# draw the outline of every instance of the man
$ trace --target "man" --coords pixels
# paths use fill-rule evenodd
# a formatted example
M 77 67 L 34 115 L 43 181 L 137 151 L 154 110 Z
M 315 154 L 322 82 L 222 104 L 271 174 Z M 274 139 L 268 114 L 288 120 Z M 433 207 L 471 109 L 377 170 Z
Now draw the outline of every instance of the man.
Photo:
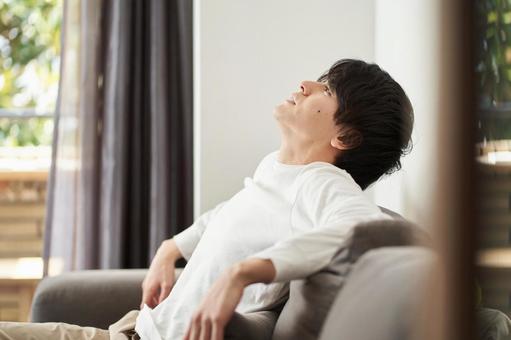
M 402 88 L 386 73 L 377 66 L 354 60 L 340 60 L 315 82 L 307 81 L 301 83 L 300 90 L 274 109 L 274 115 L 280 127 L 282 138 L 280 150 L 265 157 L 256 169 L 253 180 L 245 179 L 245 188 L 232 198 L 199 218 L 192 226 L 164 244 L 156 256 L 143 285 L 143 303 L 136 327 L 139 334 L 148 338 L 176 339 L 186 333 L 186 339 L 222 339 L 224 327 L 234 312 L 247 312 L 269 308 L 287 293 L 287 282 L 308 276 L 328 264 L 342 240 L 356 223 L 368 218 L 383 218 L 379 209 L 364 197 L 361 191 L 381 176 L 400 167 L 400 157 L 408 149 L 413 123 L 413 115 L 411 105 Z M 189 262 L 169 295 L 172 284 L 173 262 L 183 255 Z
M 132 311 L 110 329 L 110 336 L 114 338 L 118 329 L 135 338 L 152 339 L 223 339 L 225 326 L 235 312 L 243 313 L 271 309 L 286 299 L 289 280 L 304 278 L 327 265 L 342 241 L 357 223 L 370 219 L 385 218 L 376 205 L 365 198 L 362 191 L 379 178 L 400 168 L 400 158 L 409 149 L 413 120 L 412 107 L 403 89 L 385 72 L 376 65 L 357 60 L 344 59 L 337 62 L 316 81 L 303 81 L 296 93 L 274 108 L 274 116 L 280 128 L 282 137 L 280 149 L 267 155 L 259 164 L 252 178 L 246 178 L 244 188 L 229 200 L 221 203 L 198 218 L 192 226 L 162 244 L 154 258 L 143 284 L 141 311 Z M 174 262 L 182 256 L 189 261 L 174 286 Z M 15 326 L 0 326 L 0 339 L 4 328 L 6 334 Z M 81 338 L 105 339 L 90 333 Z

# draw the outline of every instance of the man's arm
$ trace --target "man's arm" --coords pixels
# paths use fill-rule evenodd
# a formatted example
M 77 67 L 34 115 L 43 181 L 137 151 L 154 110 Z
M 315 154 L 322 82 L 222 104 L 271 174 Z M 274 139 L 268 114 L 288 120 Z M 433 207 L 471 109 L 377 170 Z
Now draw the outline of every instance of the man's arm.
M 186 333 L 185 340 L 212 339 L 223 339 L 223 331 L 240 301 L 246 286 L 255 283 L 287 282 L 291 280 L 304 278 L 328 264 L 335 252 L 346 237 L 353 222 L 351 220 L 349 224 L 337 223 L 299 234 L 278 243 L 271 247 L 253 255 L 227 269 L 212 286 L 203 299 L 199 307 L 193 315 Z
M 186 332 L 185 340 L 211 339 L 222 340 L 225 326 L 232 316 L 241 299 L 245 287 L 254 283 L 268 283 L 272 282 L 276 274 L 275 268 L 271 260 L 252 258 L 240 262 L 227 269 L 212 286 L 194 314 Z
M 319 270 L 328 264 L 341 244 L 348 238 L 354 226 L 361 222 L 377 218 L 387 218 L 374 203 L 367 199 L 361 190 L 348 175 L 336 167 L 314 169 L 303 175 L 290 216 L 290 222 L 299 229 L 289 237 L 281 240 L 270 247 L 249 256 L 248 258 L 268 259 L 272 261 L 276 271 L 274 282 L 288 282 L 292 280 L 304 278 Z
M 162 242 L 161 246 L 158 249 L 151 263 L 149 270 L 142 283 L 142 299 L 140 309 L 146 304 L 153 309 L 156 306 L 168 296 L 173 286 L 175 279 L 175 262 L 182 257 L 182 255 L 173 239 L 169 239 Z
M 235 279 L 240 281 L 244 287 L 254 283 L 271 283 L 274 279 L 276 274 L 276 270 L 271 260 L 267 259 L 251 258 L 238 263 L 233 266 L 233 271 Z
M 146 303 L 151 309 L 155 307 L 165 299 L 169 295 L 175 280 L 175 262 L 182 257 L 188 260 L 191 256 L 207 226 L 224 204 L 226 202 L 222 202 L 212 209 L 203 214 L 189 227 L 172 238 L 162 242 L 152 261 L 148 272 L 142 284 L 142 300 L 140 306 L 141 310 Z

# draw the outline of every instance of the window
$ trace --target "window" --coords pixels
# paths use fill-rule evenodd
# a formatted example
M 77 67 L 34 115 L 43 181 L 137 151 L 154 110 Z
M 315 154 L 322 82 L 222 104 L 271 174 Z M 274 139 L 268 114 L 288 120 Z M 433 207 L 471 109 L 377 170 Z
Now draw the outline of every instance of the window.
M 26 320 L 29 311 L 17 302 L 24 299 L 18 295 L 22 292 L 28 294 L 42 274 L 42 250 L 44 227 L 46 184 L 51 158 L 51 147 L 53 128 L 53 118 L 58 90 L 60 55 L 60 29 L 62 17 L 62 0 L 0 0 L 0 277 L 7 279 L 0 290 L 11 294 L 0 294 L 0 320 Z

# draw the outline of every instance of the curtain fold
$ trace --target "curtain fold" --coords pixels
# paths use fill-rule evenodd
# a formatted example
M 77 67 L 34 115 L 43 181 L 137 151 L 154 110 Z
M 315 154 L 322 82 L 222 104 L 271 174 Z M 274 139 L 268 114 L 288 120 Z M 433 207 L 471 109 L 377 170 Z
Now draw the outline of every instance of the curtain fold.
M 64 17 L 62 29 L 61 75 L 55 124 L 52 167 L 50 175 L 44 249 L 45 275 L 70 270 L 104 268 L 146 268 L 161 242 L 187 227 L 193 220 L 192 67 L 192 9 L 190 1 L 140 0 L 66 0 L 64 6 Z

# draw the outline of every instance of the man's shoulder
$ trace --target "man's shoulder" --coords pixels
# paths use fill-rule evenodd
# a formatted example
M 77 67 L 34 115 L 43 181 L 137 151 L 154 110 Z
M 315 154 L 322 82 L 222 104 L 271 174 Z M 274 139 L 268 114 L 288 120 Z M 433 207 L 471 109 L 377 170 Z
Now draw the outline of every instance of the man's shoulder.
M 261 176 L 261 173 L 266 172 L 271 166 L 274 163 L 278 156 L 279 150 L 275 150 L 265 155 L 259 163 L 254 172 L 253 178 L 256 180 Z
M 314 164 L 308 167 L 302 173 L 298 184 L 297 193 L 292 215 L 295 223 L 305 216 L 307 221 L 312 221 L 315 226 L 323 226 L 331 224 L 335 222 L 343 226 L 350 225 L 356 221 L 361 220 L 369 216 L 382 216 L 380 209 L 365 195 L 360 187 L 346 171 L 332 165 L 324 164 Z

